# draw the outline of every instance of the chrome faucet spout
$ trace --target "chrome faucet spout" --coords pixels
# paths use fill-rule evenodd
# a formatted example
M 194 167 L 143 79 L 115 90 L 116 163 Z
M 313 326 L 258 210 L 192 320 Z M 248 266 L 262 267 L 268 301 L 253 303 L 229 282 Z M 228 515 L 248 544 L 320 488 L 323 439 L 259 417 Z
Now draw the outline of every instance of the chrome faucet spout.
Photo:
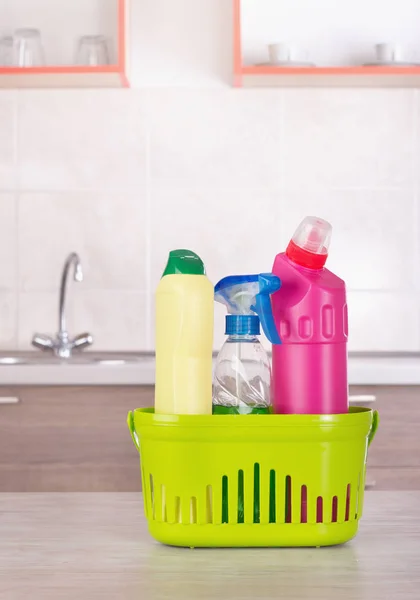
M 74 273 L 73 277 L 76 282 L 83 282 L 83 273 L 80 258 L 77 253 L 73 252 L 68 257 L 64 265 L 61 280 L 59 306 L 59 336 L 63 338 L 68 337 L 66 318 L 66 301 L 68 285 L 68 278 L 71 267 L 74 266 Z

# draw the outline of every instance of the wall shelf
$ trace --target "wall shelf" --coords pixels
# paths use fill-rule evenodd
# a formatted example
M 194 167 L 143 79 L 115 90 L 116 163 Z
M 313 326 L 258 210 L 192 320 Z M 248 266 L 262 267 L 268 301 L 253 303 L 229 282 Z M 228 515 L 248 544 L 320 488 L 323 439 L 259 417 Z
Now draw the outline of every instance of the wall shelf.
M 72 10 L 71 14 L 74 18 L 68 24 L 62 21 L 57 24 L 57 29 L 66 27 L 67 39 L 63 42 L 64 50 L 60 44 L 60 36 L 54 36 L 53 19 L 54 6 L 58 4 L 55 0 L 17 0 L 16 4 L 18 9 L 12 12 L 7 6 L 9 0 L 0 0 L 0 14 L 3 24 L 9 23 L 16 28 L 25 23 L 22 16 L 29 2 L 31 6 L 29 12 L 29 23 L 42 31 L 43 40 L 51 45 L 46 47 L 48 62 L 58 63 L 44 66 L 27 68 L 13 67 L 0 67 L 0 88 L 96 88 L 129 87 L 128 72 L 128 0 L 105 0 L 98 5 L 89 0 L 79 3 L 81 7 L 90 5 L 90 12 L 85 19 L 81 10 Z M 112 64 L 103 66 L 81 66 L 70 64 L 62 64 L 65 60 L 63 55 L 65 51 L 70 60 L 74 56 L 77 36 L 92 33 L 97 34 L 104 33 L 112 40 L 111 57 Z M 45 4 L 52 1 L 51 16 L 42 18 L 30 14 L 34 9 L 33 5 L 40 3 L 40 8 L 50 8 Z M 101 5 L 105 10 L 105 16 L 99 12 Z
M 267 65 L 252 64 L 246 46 L 248 41 L 244 39 L 244 4 L 249 5 L 249 0 L 233 0 L 234 30 L 234 78 L 233 82 L 235 87 L 400 87 L 420 87 L 420 64 L 415 66 L 374 66 L 348 65 L 301 67 L 282 67 Z M 265 0 L 266 7 L 273 4 L 273 0 Z M 279 3 L 289 3 L 293 0 L 275 0 Z M 258 7 L 264 12 L 264 3 L 258 3 Z M 265 29 L 259 22 L 256 26 L 261 30 Z M 260 43 L 258 48 L 263 48 L 265 44 Z M 247 29 L 248 33 L 250 27 L 248 18 Z M 418 0 L 405 0 L 409 2 L 418 2 Z M 259 39 L 265 35 L 259 32 Z M 267 37 L 267 43 L 274 41 Z M 258 46 L 253 42 L 253 50 Z
M 128 80 L 126 79 L 124 71 L 117 66 L 108 66 L 106 67 L 51 67 L 19 69 L 0 68 L 0 88 L 69 88 L 128 87 Z
M 323 67 L 300 68 L 256 67 L 242 67 L 235 72 L 235 86 L 240 87 L 375 87 L 420 87 L 420 67 Z

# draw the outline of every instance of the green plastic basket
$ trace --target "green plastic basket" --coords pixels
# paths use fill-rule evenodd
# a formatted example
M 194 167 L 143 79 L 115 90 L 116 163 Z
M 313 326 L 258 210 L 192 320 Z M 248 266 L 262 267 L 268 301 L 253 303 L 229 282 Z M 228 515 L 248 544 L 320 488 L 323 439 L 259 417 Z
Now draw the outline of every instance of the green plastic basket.
M 140 453 L 145 510 L 150 533 L 155 539 L 165 544 L 188 547 L 247 547 L 324 546 L 344 543 L 356 535 L 363 506 L 367 449 L 375 434 L 379 420 L 377 412 L 364 408 L 351 408 L 347 415 L 218 415 L 206 416 L 155 415 L 153 409 L 139 409 L 128 414 L 128 424 L 135 444 Z

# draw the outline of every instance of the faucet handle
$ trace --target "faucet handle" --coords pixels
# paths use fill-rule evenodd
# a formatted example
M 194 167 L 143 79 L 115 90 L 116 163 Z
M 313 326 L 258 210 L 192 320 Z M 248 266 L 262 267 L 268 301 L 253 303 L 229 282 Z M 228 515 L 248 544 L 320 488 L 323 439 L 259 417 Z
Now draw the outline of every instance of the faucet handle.
M 77 350 L 81 350 L 87 347 L 92 345 L 94 340 L 93 339 L 92 335 L 88 333 L 85 333 L 78 335 L 71 343 L 73 349 Z
M 49 351 L 54 350 L 55 346 L 55 340 L 50 336 L 36 333 L 32 339 L 32 345 L 37 348 L 43 351 Z

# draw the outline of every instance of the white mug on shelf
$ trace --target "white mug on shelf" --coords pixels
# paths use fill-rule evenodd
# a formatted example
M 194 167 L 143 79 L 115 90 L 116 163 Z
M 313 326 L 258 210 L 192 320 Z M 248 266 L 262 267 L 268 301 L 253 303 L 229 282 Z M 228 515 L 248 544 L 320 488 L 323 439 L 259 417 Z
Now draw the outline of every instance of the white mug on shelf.
M 402 46 L 398 44 L 392 43 L 380 43 L 375 45 L 376 57 L 377 62 L 382 63 L 402 62 L 404 59 L 404 50 Z
M 296 48 L 287 43 L 282 42 L 280 43 L 271 44 L 268 46 L 269 54 L 269 59 L 271 64 L 291 62 L 298 60 L 298 52 Z

